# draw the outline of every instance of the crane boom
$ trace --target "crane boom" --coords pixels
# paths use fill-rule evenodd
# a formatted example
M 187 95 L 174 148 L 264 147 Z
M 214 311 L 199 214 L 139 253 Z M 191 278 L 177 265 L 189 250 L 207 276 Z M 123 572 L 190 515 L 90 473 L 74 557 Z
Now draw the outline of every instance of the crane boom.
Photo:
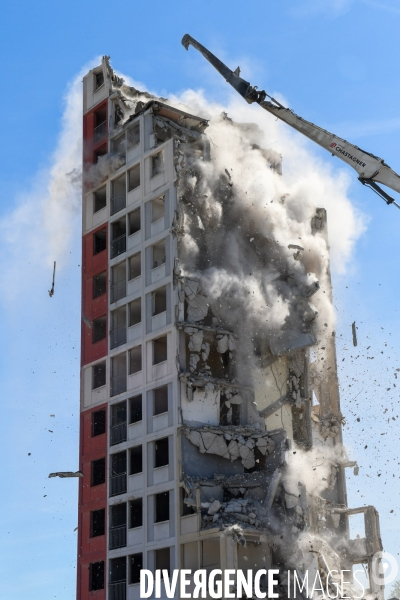
M 240 77 L 240 68 L 233 72 L 213 54 L 188 34 L 185 34 L 181 41 L 187 51 L 190 45 L 197 49 L 216 69 L 235 90 L 249 103 L 257 103 L 263 108 L 301 133 L 355 169 L 358 175 L 359 181 L 373 189 L 388 205 L 393 204 L 400 208 L 398 203 L 377 184 L 380 183 L 400 193 L 400 175 L 393 170 L 380 158 L 362 149 L 302 118 L 263 91 L 259 91 L 248 82 Z

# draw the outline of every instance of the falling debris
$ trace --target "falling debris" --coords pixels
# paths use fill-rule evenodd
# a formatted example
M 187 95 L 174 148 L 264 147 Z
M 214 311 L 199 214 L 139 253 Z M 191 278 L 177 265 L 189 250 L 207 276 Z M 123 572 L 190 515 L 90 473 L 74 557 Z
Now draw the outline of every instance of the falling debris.
M 91 321 L 85 316 L 83 314 L 82 319 L 87 326 L 88 326 L 91 330 L 93 326 Z
M 56 261 L 54 261 L 53 272 L 52 286 L 50 290 L 48 292 L 50 297 L 52 297 L 54 295 L 55 279 L 56 265 Z
M 82 472 L 80 471 L 76 471 L 78 472 L 60 472 L 50 473 L 48 477 L 50 478 L 54 477 L 67 478 L 78 477 L 82 477 L 84 476 Z
M 352 328 L 353 346 L 356 347 L 357 345 L 357 336 L 356 327 L 356 323 L 355 320 L 352 324 Z

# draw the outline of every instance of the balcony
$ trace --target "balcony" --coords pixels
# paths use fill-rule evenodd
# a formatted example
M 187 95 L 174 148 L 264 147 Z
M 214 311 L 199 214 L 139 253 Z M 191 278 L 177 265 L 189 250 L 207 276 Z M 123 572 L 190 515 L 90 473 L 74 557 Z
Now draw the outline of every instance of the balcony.
M 111 286 L 111 303 L 113 303 L 125 297 L 126 297 L 126 279 L 125 279 L 116 283 Z
M 121 548 L 126 546 L 127 533 L 127 529 L 126 524 L 118 527 L 110 528 L 109 543 L 109 548 L 110 550 L 118 548 Z
M 110 479 L 110 496 L 120 495 L 121 494 L 126 493 L 127 489 L 127 475 L 126 473 L 127 472 L 112 476 Z
M 114 258 L 119 255 L 126 251 L 126 234 L 123 234 L 116 238 L 111 241 L 111 258 Z
M 110 348 L 113 349 L 127 342 L 127 331 L 126 326 L 122 326 L 110 332 Z
M 108 596 L 109 600 L 126 600 L 126 580 L 125 580 L 114 583 L 110 583 L 109 586 L 109 594 Z
M 124 374 L 117 375 L 110 378 L 110 392 L 111 396 L 114 396 L 121 393 L 126 391 L 127 389 L 127 378 L 126 373 L 122 373 Z
M 108 122 L 104 121 L 98 125 L 94 128 L 94 132 L 93 139 L 94 143 L 98 142 L 106 136 L 107 123 Z
M 126 422 L 115 425 L 110 428 L 110 444 L 111 446 L 125 441 L 127 440 L 127 424 Z

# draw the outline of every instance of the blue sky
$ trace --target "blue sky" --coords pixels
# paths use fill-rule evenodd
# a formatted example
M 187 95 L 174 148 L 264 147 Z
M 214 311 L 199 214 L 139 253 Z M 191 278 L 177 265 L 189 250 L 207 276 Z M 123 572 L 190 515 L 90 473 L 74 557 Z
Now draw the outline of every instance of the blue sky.
M 179 42 L 187 31 L 233 67 L 242 66 L 242 76 L 273 94 L 282 94 L 298 114 L 382 157 L 399 173 L 400 93 L 398 34 L 400 23 L 400 4 L 392 0 L 288 0 L 272 3 L 262 0 L 237 1 L 202 0 L 137 3 L 125 0 L 111 2 L 83 0 L 21 2 L 4 3 L 0 25 L 2 142 L 0 150 L 0 246 L 3 259 L 0 291 L 2 360 L 0 364 L 0 386 L 3 410 L 0 436 L 3 458 L 0 530 L 1 550 L 0 597 L 15 600 L 72 599 L 75 593 L 77 483 L 73 480 L 46 479 L 49 471 L 78 468 L 80 288 L 80 229 L 76 195 L 71 198 L 65 225 L 67 251 L 64 266 L 57 272 L 55 297 L 46 294 L 51 284 L 48 247 L 51 225 L 42 223 L 39 206 L 51 179 L 49 173 L 60 138 L 67 86 L 98 55 L 110 54 L 113 66 L 163 96 L 190 88 L 203 89 L 208 99 L 227 102 L 232 92 L 193 48 L 187 54 Z M 336 169 L 347 170 L 352 179 L 348 195 L 367 221 L 367 230 L 358 240 L 345 274 L 333 272 L 335 304 L 337 310 L 338 361 L 342 395 L 342 410 L 347 420 L 345 439 L 350 455 L 362 466 L 358 478 L 348 475 L 349 505 L 374 504 L 380 512 L 384 548 L 398 556 L 400 500 L 398 442 L 400 376 L 396 379 L 400 361 L 399 286 L 398 282 L 400 213 L 358 183 L 352 171 L 316 147 L 310 150 Z M 357 320 L 359 347 L 351 347 L 351 322 Z M 65 136 L 65 146 L 73 144 L 72 137 Z

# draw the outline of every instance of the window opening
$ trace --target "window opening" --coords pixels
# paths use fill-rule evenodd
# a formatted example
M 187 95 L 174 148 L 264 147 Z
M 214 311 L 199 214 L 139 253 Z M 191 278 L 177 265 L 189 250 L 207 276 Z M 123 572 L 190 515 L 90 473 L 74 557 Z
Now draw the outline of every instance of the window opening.
M 95 213 L 107 206 L 105 205 L 107 204 L 106 199 L 106 186 L 105 186 L 100 189 L 94 192 L 93 195 L 93 212 Z
M 106 385 L 106 364 L 104 361 L 93 366 L 92 370 L 93 378 L 92 388 L 93 390 L 103 386 Z
M 106 228 L 105 228 L 96 232 L 93 236 L 93 255 L 97 255 L 98 254 L 106 249 Z
M 167 337 L 166 335 L 153 340 L 153 365 L 154 365 L 167 361 Z
M 136 165 L 133 168 L 128 171 L 128 192 L 132 191 L 140 186 L 140 163 Z
M 129 399 L 130 407 L 130 424 L 131 424 L 142 421 L 142 395 L 140 394 Z
M 139 252 L 129 258 L 129 280 L 132 280 L 141 275 L 141 253 Z
M 154 396 L 154 410 L 153 414 L 154 416 L 168 412 L 168 385 L 157 388 L 155 388 L 153 392 Z
M 132 235 L 137 232 L 140 231 L 141 227 L 140 208 L 140 207 L 133 211 L 128 214 L 129 231 L 129 235 Z
M 140 445 L 134 447 L 130 449 L 130 475 L 139 474 L 137 473 L 142 473 L 143 469 L 143 459 L 142 446 Z
M 103 410 L 96 411 L 92 413 L 92 438 L 97 436 L 105 433 L 106 429 L 106 412 L 103 408 Z
M 91 477 L 91 486 L 93 487 L 105 483 L 105 458 L 101 458 L 96 460 L 92 461 Z
M 169 520 L 169 491 L 161 493 L 155 495 L 155 523 L 157 523 Z
M 106 338 L 106 317 L 105 315 L 97 319 L 93 320 L 92 329 L 92 343 L 95 343 L 100 341 Z
M 166 438 L 162 438 L 155 441 L 155 458 L 154 467 L 156 468 L 168 465 L 169 463 L 169 446 L 168 437 Z
M 141 298 L 138 298 L 129 303 L 129 325 L 130 327 L 138 324 L 141 322 Z
M 94 299 L 106 293 L 107 286 L 106 273 L 105 271 L 93 277 L 93 299 Z

